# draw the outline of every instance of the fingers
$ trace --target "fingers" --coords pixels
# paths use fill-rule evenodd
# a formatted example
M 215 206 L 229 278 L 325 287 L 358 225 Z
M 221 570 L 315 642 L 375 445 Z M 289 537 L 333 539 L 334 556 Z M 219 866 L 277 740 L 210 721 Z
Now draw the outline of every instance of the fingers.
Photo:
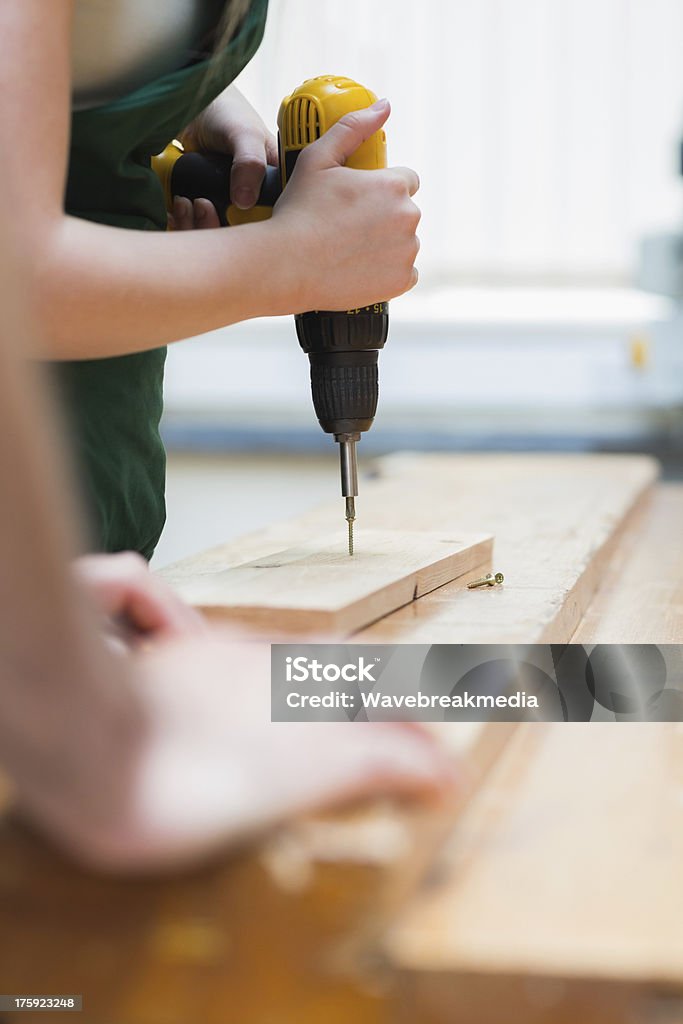
M 419 723 L 387 723 L 373 723 L 374 734 L 369 739 L 372 753 L 360 779 L 360 791 L 365 794 L 376 794 L 395 793 L 399 795 L 438 796 L 463 789 L 469 781 L 461 765 L 457 763 L 438 739 Z M 366 723 L 356 723 L 356 727 L 365 728 Z
M 292 754 L 288 763 L 289 774 L 282 772 L 279 781 L 290 791 L 279 794 L 280 803 L 284 805 L 295 789 L 313 806 L 338 806 L 363 799 L 391 796 L 427 799 L 456 798 L 467 783 L 459 767 L 437 742 L 426 731 L 395 723 L 358 723 L 350 725 L 326 723 L 284 726 L 292 732 L 289 743 L 290 748 L 295 737 L 296 754 Z M 318 770 L 313 778 L 304 768 L 315 760 Z
M 90 600 L 109 618 L 120 620 L 135 633 L 168 636 L 183 636 L 205 632 L 204 621 L 197 611 L 183 602 L 163 581 L 151 573 L 145 561 L 135 553 L 127 552 L 121 554 L 105 556 L 88 556 L 78 559 L 74 567 L 75 573 Z
M 420 182 L 419 177 L 415 171 L 407 167 L 392 167 L 390 173 L 404 181 L 408 190 L 408 194 L 412 197 L 416 194 L 420 187 Z
M 307 149 L 307 162 L 322 167 L 328 167 L 344 164 L 360 145 L 382 127 L 388 118 L 391 110 L 388 100 L 379 100 L 370 107 L 346 114 L 319 139 Z
M 204 198 L 197 199 L 193 202 L 184 197 L 174 197 L 173 213 L 169 215 L 169 221 L 170 229 L 174 231 L 215 228 L 220 227 L 220 221 L 216 209 L 210 201 Z
M 191 201 L 184 197 L 174 196 L 172 216 L 173 228 L 174 231 L 192 230 L 194 226 L 193 206 Z
M 275 136 L 271 133 L 268 133 L 266 140 L 266 157 L 268 165 L 278 167 L 279 159 L 279 154 L 277 140 Z
M 201 229 L 220 228 L 220 220 L 216 209 L 210 200 L 203 198 L 194 200 L 193 207 L 195 228 Z
M 363 781 L 363 789 L 368 793 L 395 792 L 400 794 L 425 796 L 442 794 L 460 786 L 462 779 L 458 769 L 442 748 L 426 730 L 413 723 L 407 728 L 408 723 L 386 723 L 375 727 L 380 730 L 372 742 L 378 745 L 380 756 Z
M 256 204 L 265 173 L 266 165 L 269 161 L 268 154 L 268 148 L 262 136 L 248 133 L 243 133 L 236 139 L 231 172 L 230 189 L 231 202 L 241 209 L 248 209 Z

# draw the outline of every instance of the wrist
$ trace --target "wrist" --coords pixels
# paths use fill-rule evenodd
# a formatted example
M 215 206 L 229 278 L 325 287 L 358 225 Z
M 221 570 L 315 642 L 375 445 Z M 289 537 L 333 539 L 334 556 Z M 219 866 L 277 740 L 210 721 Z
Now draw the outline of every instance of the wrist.
M 266 289 L 265 301 L 269 308 L 267 315 L 274 316 L 290 315 L 303 312 L 315 306 L 312 297 L 312 275 L 307 249 L 308 243 L 304 232 L 293 230 L 291 224 L 275 216 L 262 223 L 267 232 L 267 241 L 270 270 L 268 278 L 264 282 Z
M 261 222 L 229 229 L 225 234 L 234 237 L 241 231 L 241 256 L 249 255 L 242 263 L 243 288 L 247 306 L 245 314 L 241 319 L 265 316 L 278 316 L 289 315 L 308 309 L 309 277 L 305 270 L 307 263 L 303 251 L 304 241 L 278 222 L 275 217 Z

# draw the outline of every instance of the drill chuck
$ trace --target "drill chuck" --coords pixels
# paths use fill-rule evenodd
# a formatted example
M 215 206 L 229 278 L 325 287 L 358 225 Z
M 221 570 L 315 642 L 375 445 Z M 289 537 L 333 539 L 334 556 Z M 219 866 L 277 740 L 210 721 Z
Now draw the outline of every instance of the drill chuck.
M 382 302 L 366 309 L 344 312 L 319 311 L 297 315 L 296 320 L 297 334 L 301 347 L 309 356 L 313 404 L 320 424 L 324 431 L 335 435 L 359 433 L 369 430 L 373 422 L 378 402 L 378 356 L 388 337 L 388 303 Z
M 371 351 L 332 353 L 309 353 L 312 401 L 319 423 L 324 431 L 335 435 L 367 431 L 371 427 L 378 405 L 378 351 Z

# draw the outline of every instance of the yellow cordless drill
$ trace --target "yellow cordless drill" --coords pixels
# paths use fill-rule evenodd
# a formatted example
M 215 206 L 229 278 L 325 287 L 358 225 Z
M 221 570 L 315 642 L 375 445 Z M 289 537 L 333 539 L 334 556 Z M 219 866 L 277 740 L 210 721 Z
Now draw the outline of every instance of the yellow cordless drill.
M 353 526 L 355 519 L 355 498 L 358 494 L 356 444 L 372 424 L 378 403 L 378 353 L 386 342 L 388 331 L 388 302 L 379 302 L 371 306 L 342 312 L 312 311 L 295 316 L 297 336 L 310 361 L 312 398 L 322 430 L 333 435 L 340 447 L 341 479 L 349 541 L 349 554 L 353 555 Z M 257 204 L 246 212 L 231 204 L 229 193 L 231 159 L 225 155 L 188 152 L 175 141 L 152 163 L 161 180 L 170 210 L 175 196 L 210 199 L 223 225 L 236 225 L 267 219 L 292 173 L 299 153 L 323 134 L 345 114 L 372 105 L 377 99 L 374 93 L 346 77 L 322 76 L 308 80 L 282 102 L 278 117 L 279 168 L 268 168 Z M 346 163 L 349 167 L 371 170 L 386 167 L 386 136 L 382 129 L 366 140 Z

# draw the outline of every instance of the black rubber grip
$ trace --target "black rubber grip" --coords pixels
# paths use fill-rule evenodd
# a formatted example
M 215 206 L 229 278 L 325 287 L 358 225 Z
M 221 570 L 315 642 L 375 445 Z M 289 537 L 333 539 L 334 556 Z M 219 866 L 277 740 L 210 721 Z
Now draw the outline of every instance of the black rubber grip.
M 362 432 L 370 429 L 376 412 L 378 401 L 378 351 L 376 350 L 336 353 L 322 352 L 309 354 L 311 373 L 311 388 L 314 407 L 321 427 L 325 432 L 335 434 Z
M 190 199 L 205 198 L 211 201 L 216 209 L 222 226 L 227 226 L 226 211 L 230 203 L 230 177 L 232 166 L 232 158 L 226 155 L 189 152 L 182 155 L 176 162 L 173 169 L 171 184 L 173 195 Z M 257 205 L 272 207 L 279 197 L 281 190 L 279 170 L 275 167 L 267 167 Z

